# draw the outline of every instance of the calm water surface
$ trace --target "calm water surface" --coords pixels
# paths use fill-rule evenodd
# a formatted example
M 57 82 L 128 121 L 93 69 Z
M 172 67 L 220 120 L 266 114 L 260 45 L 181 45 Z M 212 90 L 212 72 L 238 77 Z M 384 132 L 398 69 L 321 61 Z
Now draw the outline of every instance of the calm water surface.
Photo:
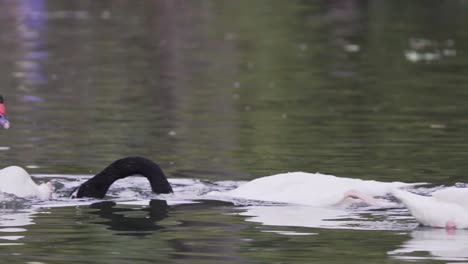
M 53 179 L 64 194 L 81 179 L 97 172 L 113 160 L 128 155 L 141 155 L 156 160 L 171 179 L 189 180 L 177 189 L 194 199 L 192 184 L 209 189 L 223 181 L 239 181 L 289 171 L 321 172 L 346 177 L 386 181 L 429 182 L 444 186 L 467 181 L 468 115 L 468 2 L 463 0 L 371 1 L 263 1 L 222 1 L 118 0 L 112 1 L 0 0 L 0 94 L 5 95 L 11 128 L 0 132 L 0 166 L 21 165 L 40 181 Z M 468 262 L 468 233 L 462 230 L 450 235 L 443 230 L 418 227 L 404 209 L 353 211 L 339 222 L 318 226 L 306 219 L 315 213 L 307 208 L 239 204 L 232 201 L 201 200 L 196 203 L 177 203 L 188 197 L 156 197 L 130 182 L 107 200 L 74 204 L 62 198 L 50 203 L 7 198 L 0 216 L 0 254 L 3 261 L 10 263 L 165 263 L 400 263 L 418 260 L 425 263 Z M 288 222 L 274 220 L 286 217 Z

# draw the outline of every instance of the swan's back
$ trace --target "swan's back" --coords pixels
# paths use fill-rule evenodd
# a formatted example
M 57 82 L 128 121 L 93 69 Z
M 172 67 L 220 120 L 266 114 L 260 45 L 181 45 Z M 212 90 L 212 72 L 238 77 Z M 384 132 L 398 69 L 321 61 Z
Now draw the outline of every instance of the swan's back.
M 390 183 L 338 177 L 319 173 L 292 172 L 259 178 L 251 181 L 228 193 L 229 196 L 248 199 L 297 204 L 319 206 L 328 206 L 340 203 L 343 199 L 346 192 L 353 189 L 370 196 L 383 196 L 390 192 L 393 188 L 408 185 L 400 182 L 394 182 Z
M 19 197 L 37 196 L 41 198 L 45 199 L 48 194 L 46 189 L 50 189 L 46 185 L 42 185 L 38 186 L 31 178 L 29 174 L 22 168 L 17 166 L 11 166 L 0 170 L 0 190 L 1 192 L 13 194 Z

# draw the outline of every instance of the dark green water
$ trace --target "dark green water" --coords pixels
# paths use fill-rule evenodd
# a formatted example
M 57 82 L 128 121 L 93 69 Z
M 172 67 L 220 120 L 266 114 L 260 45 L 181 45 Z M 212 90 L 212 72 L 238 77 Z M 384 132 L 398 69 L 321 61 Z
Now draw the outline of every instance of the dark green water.
M 388 181 L 423 181 L 447 185 L 466 181 L 468 138 L 468 2 L 463 0 L 371 1 L 266 1 L 218 1 L 124 0 L 104 1 L 2 0 L 0 4 L 0 93 L 5 96 L 11 129 L 0 131 L 0 167 L 15 165 L 25 166 L 30 173 L 85 174 L 97 172 L 113 160 L 128 155 L 144 155 L 157 161 L 169 176 L 213 180 L 246 180 L 287 171 L 316 171 L 347 177 Z M 164 263 L 386 263 L 405 262 L 391 253 L 411 239 L 411 232 L 319 229 L 265 226 L 238 215 L 234 206 L 206 202 L 201 204 L 172 206 L 165 217 L 151 215 L 152 206 L 118 209 L 71 207 L 42 209 L 21 234 L 25 238 L 0 247 L 0 256 L 9 263 L 154 263 L 155 258 Z M 437 263 L 457 260 L 423 250 L 412 255 Z M 265 230 L 290 230 L 314 234 L 304 236 L 279 234 Z

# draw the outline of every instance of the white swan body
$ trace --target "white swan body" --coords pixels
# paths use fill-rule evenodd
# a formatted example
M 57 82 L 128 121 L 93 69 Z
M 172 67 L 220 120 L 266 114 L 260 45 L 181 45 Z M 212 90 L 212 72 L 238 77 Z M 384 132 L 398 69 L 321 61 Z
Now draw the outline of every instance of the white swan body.
M 6 193 L 12 194 L 21 197 L 37 197 L 41 199 L 50 199 L 53 192 L 53 189 L 50 183 L 47 183 L 38 185 L 32 180 L 30 175 L 22 168 L 17 166 L 11 166 L 0 170 L 0 191 Z
M 400 182 L 380 182 L 371 180 L 367 180 L 344 178 L 318 173 L 292 172 L 259 178 L 246 183 L 238 188 L 223 194 L 232 197 L 247 199 L 304 205 L 321 206 L 328 206 L 337 205 L 343 203 L 346 197 L 346 193 L 351 190 L 358 192 L 366 196 L 371 197 L 384 196 L 392 191 L 394 188 L 414 185 Z
M 393 195 L 401 201 L 408 209 L 415 219 L 423 225 L 435 227 L 458 228 L 468 228 L 468 188 L 462 188 L 451 187 L 433 192 L 431 196 L 424 196 L 397 189 L 392 191 Z

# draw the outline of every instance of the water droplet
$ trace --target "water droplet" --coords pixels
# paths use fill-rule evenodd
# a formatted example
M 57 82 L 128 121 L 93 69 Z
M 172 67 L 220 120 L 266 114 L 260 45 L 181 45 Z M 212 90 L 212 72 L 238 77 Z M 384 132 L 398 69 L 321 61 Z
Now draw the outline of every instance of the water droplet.
M 308 45 L 304 43 L 300 43 L 302 44 L 299 44 L 299 49 L 302 51 L 304 51 L 308 49 Z
M 442 51 L 444 56 L 448 57 L 452 56 L 456 56 L 456 50 L 454 49 L 445 49 Z
M 110 11 L 106 10 L 105 10 L 101 12 L 101 18 L 104 19 L 110 19 L 111 17 L 111 15 Z
M 347 52 L 353 53 L 361 51 L 360 50 L 360 46 L 356 44 L 348 44 L 344 46 L 344 50 Z
M 230 32 L 226 32 L 224 36 L 224 39 L 229 41 L 230 40 L 235 40 L 237 37 L 236 33 Z
M 449 47 L 450 47 L 454 46 L 455 42 L 453 39 L 449 39 L 446 41 L 446 45 Z
M 430 128 L 435 129 L 442 129 L 446 128 L 446 125 L 444 124 L 440 124 L 436 123 L 434 124 L 430 124 Z
M 424 59 L 427 61 L 431 61 L 440 59 L 440 55 L 438 53 L 434 52 L 428 52 L 424 54 Z
M 421 56 L 418 52 L 414 51 L 406 51 L 405 54 L 406 59 L 411 62 L 415 63 L 421 60 Z

